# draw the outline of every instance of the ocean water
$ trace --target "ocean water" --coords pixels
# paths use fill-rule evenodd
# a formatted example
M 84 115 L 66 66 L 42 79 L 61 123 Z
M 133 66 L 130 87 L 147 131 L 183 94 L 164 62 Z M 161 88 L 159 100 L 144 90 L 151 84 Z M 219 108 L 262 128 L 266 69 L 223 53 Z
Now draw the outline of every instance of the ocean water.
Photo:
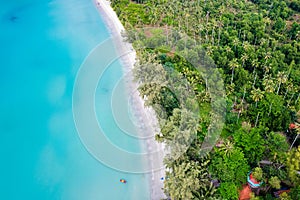
M 77 133 L 72 111 L 72 98 L 76 77 L 81 65 L 91 50 L 95 48 L 98 44 L 107 40 L 110 36 L 92 0 L 16 0 L 10 1 L 0 0 L 0 134 L 0 154 L 1 158 L 0 171 L 0 199 L 18 200 L 23 199 L 53 200 L 58 199 L 66 200 L 139 199 L 149 199 L 148 182 L 144 174 L 135 174 L 118 171 L 100 162 L 86 149 Z M 116 60 L 99 81 L 95 95 L 95 108 L 97 117 L 108 134 L 107 136 L 115 145 L 132 152 L 140 152 L 139 142 L 129 137 L 117 135 L 118 131 L 114 126 L 112 109 L 105 109 L 108 102 L 99 100 L 109 98 L 110 92 L 122 75 L 122 65 Z M 120 103 L 126 104 L 125 91 L 123 95 L 119 93 Z M 119 182 L 119 178 L 124 178 L 128 181 L 127 185 Z M 137 160 L 135 165 L 142 165 L 143 161 Z M 104 52 L 113 54 L 114 50 Z M 99 64 L 103 57 L 99 56 Z M 111 129 L 113 134 L 109 135 Z

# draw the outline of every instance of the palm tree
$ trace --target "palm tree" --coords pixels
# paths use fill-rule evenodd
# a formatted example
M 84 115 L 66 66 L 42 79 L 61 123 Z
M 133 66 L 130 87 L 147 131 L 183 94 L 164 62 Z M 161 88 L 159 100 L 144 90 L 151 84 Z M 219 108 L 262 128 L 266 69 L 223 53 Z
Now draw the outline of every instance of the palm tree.
M 270 64 L 265 64 L 264 67 L 264 78 L 268 72 L 269 74 L 269 72 L 272 68 L 272 65 Z
M 264 46 L 265 42 L 266 44 L 266 39 L 264 38 L 263 37 L 260 41 L 260 45 L 263 46 Z
M 220 150 L 223 151 L 226 156 L 232 155 L 231 154 L 234 149 L 234 145 L 231 141 L 227 139 L 228 140 L 226 140 L 222 143 L 219 145 Z
M 271 19 L 269 17 L 265 17 L 263 19 L 265 25 L 267 25 L 263 28 L 266 29 L 267 27 L 268 26 L 271 24 Z
M 284 100 L 285 99 L 288 92 L 293 90 L 294 88 L 293 83 L 291 82 L 289 82 L 286 87 L 286 91 L 284 96 Z
M 295 94 L 294 92 L 288 102 L 287 106 L 288 108 L 290 104 L 292 99 L 293 99 L 293 98 Z
M 168 179 L 166 179 L 164 184 L 165 186 L 164 188 L 166 193 L 170 194 L 171 199 L 194 199 L 194 196 L 193 191 L 197 191 L 202 187 L 203 187 L 210 182 L 209 179 L 207 170 L 207 166 L 208 162 L 183 161 L 182 163 L 174 165 L 171 169 L 171 170 L 167 172 Z
M 211 181 L 209 184 L 205 185 L 205 187 L 201 186 L 199 190 L 197 191 L 193 191 L 194 199 L 212 199 L 212 198 L 216 192 L 217 190 Z
M 242 99 L 241 104 L 245 103 L 244 102 L 244 100 L 246 92 L 246 87 L 244 87 L 244 90 Z
M 228 83 L 226 86 L 226 95 L 229 96 L 234 93 L 235 84 L 234 83 L 229 85 Z
M 247 41 L 245 41 L 243 45 L 244 50 L 247 52 L 249 52 L 252 48 L 251 44 Z
M 225 50 L 227 54 L 227 57 L 229 53 L 232 52 L 231 47 L 227 46 L 226 45 Z
M 208 37 L 208 33 L 209 29 L 207 27 L 206 29 L 205 42 L 206 43 L 208 43 L 209 39 Z
M 207 48 L 207 55 L 210 56 L 212 55 L 213 51 L 212 46 L 209 45 Z
M 270 115 L 273 103 L 272 101 L 269 108 L 268 117 Z
M 271 52 L 267 52 L 264 58 L 265 58 L 266 62 L 267 61 L 273 56 L 271 56 Z
M 287 77 L 284 72 L 279 72 L 277 75 L 278 86 L 277 93 L 278 95 L 280 88 L 281 84 L 286 82 L 287 81 Z
M 269 93 L 273 93 L 275 90 L 275 85 L 274 81 L 270 78 L 264 78 L 263 81 L 263 83 L 262 83 L 265 89 L 265 92 Z
M 300 97 L 300 93 L 299 93 L 295 102 L 295 105 L 297 103 Z
M 255 71 L 259 64 L 258 59 L 253 59 L 251 63 L 253 67 L 253 75 Z
M 235 50 L 236 53 L 236 46 L 239 45 L 240 42 L 238 38 L 234 38 L 236 39 L 233 39 L 232 43 L 233 43 Z
M 239 104 L 237 105 L 238 115 L 236 123 L 238 124 L 240 116 L 243 111 L 243 104 Z
M 253 89 L 251 92 L 251 96 L 254 101 L 255 101 L 256 105 L 257 108 L 257 102 L 261 100 L 263 98 L 264 94 L 263 90 L 262 92 L 258 87 L 257 89 Z
M 255 123 L 255 127 L 256 127 L 258 122 L 259 116 L 260 113 L 258 112 Z
M 209 16 L 210 12 L 208 11 L 207 10 L 206 19 L 206 26 L 208 24 Z
M 243 54 L 241 58 L 242 62 L 242 69 L 244 66 L 244 64 L 248 59 L 249 58 L 247 54 Z
M 218 25 L 218 47 L 220 45 L 220 41 L 221 29 L 224 25 L 221 20 L 220 22 L 219 20 Z
M 253 82 L 252 87 L 252 89 L 255 85 L 257 77 L 257 73 L 255 73 Z
M 239 67 L 239 63 L 238 63 L 236 58 L 235 58 L 229 62 L 229 66 L 232 71 L 231 81 L 231 85 L 233 83 L 233 79 L 234 73 L 235 68 L 238 68 Z

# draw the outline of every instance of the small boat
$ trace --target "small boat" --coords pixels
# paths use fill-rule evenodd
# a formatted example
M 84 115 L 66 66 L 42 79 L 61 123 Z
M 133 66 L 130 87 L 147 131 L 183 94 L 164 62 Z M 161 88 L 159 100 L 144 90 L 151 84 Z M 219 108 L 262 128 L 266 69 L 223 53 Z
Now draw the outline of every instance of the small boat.
M 124 179 L 120 179 L 120 182 L 126 184 L 128 182 Z

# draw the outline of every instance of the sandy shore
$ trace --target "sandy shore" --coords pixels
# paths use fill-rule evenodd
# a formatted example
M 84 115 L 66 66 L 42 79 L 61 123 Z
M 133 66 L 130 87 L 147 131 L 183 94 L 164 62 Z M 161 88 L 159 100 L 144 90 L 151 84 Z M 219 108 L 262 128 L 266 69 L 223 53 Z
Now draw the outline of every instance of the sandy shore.
M 136 59 L 136 53 L 133 48 L 131 44 L 124 42 L 122 37 L 121 32 L 125 30 L 123 26 L 118 18 L 116 14 L 111 7 L 109 1 L 105 0 L 94 0 L 97 7 L 117 45 L 117 50 L 120 56 L 122 54 L 121 61 L 123 66 L 123 70 L 126 75 L 125 81 L 127 85 L 126 86 L 132 102 L 134 113 L 138 119 L 139 127 L 139 132 L 143 134 L 150 135 L 154 136 L 155 133 L 159 132 L 158 124 L 157 120 L 155 116 L 155 112 L 150 108 L 144 106 L 144 101 L 139 95 L 137 90 L 138 86 L 133 80 L 132 70 L 134 66 Z M 148 154 L 147 164 L 150 170 L 157 167 L 155 166 L 163 166 L 163 158 L 164 156 L 163 145 L 155 141 L 154 137 L 147 137 L 141 142 L 144 142 L 147 149 Z M 165 177 L 165 172 L 164 168 L 157 170 L 151 170 L 148 175 L 149 175 L 149 182 L 151 199 L 158 200 L 166 197 L 163 192 L 163 180 L 161 180 L 161 177 Z M 151 153 L 155 151 L 160 153 L 159 154 Z M 144 133 L 146 129 L 148 133 Z

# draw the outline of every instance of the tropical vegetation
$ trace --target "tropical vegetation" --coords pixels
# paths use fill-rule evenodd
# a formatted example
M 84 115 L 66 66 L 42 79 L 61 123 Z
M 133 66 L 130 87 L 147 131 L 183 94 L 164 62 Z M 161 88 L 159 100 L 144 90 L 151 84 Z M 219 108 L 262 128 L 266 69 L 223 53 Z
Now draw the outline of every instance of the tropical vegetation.
M 184 1 L 180 0 L 112 0 L 112 5 L 128 32 L 123 34 L 136 50 L 138 58 L 134 70 L 136 80 L 140 85 L 140 94 L 145 100 L 147 106 L 152 106 L 156 112 L 161 131 L 156 137 L 158 141 L 166 143 L 171 149 L 170 154 L 165 157 L 167 172 L 164 187 L 165 194 L 172 199 L 238 199 L 239 192 L 247 182 L 247 174 L 252 173 L 254 178 L 264 183 L 257 190 L 253 190 L 252 199 L 273 199 L 280 190 L 287 190 L 279 195 L 279 199 L 300 199 L 300 141 L 298 137 L 300 133 L 300 55 L 300 0 L 241 0 L 215 1 L 199 0 Z

